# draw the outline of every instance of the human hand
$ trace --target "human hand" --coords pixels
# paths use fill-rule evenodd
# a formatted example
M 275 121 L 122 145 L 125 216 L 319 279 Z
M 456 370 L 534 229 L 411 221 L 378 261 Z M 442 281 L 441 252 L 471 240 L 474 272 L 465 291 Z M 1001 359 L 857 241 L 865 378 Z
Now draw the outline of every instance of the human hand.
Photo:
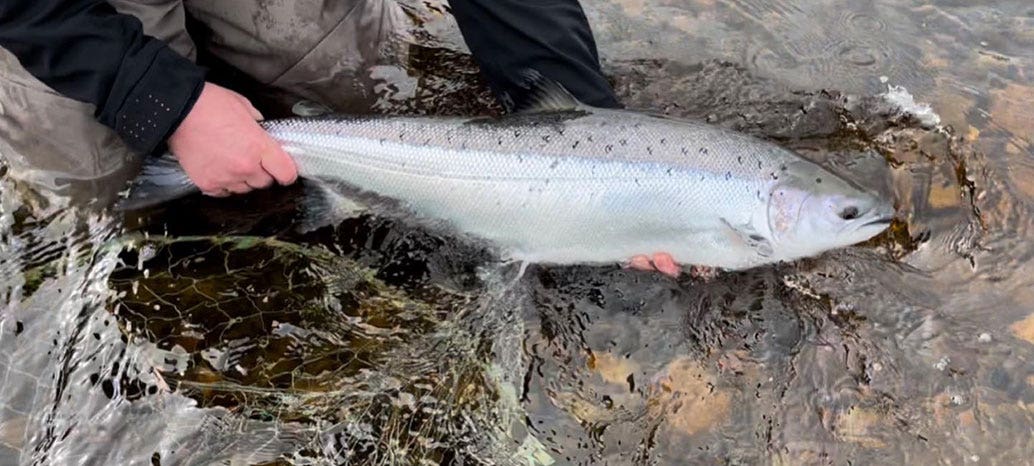
M 632 269 L 649 271 L 656 270 L 666 275 L 677 278 L 682 271 L 681 267 L 674 260 L 670 254 L 664 253 L 655 253 L 652 258 L 646 255 L 639 255 L 632 258 L 628 265 Z
M 201 94 L 191 110 L 168 140 L 169 149 L 177 158 L 188 176 L 205 194 L 219 197 L 269 187 L 275 181 L 283 185 L 291 184 L 297 179 L 297 169 L 291 157 L 256 123 L 263 117 L 246 98 L 232 91 L 206 82 Z
M 645 255 L 638 255 L 632 258 L 627 265 L 631 269 L 647 271 L 658 271 L 665 275 L 675 278 L 679 277 L 683 270 L 683 266 L 677 263 L 670 254 L 661 252 L 662 253 L 654 253 L 652 257 Z M 706 282 L 713 280 L 719 275 L 719 269 L 714 267 L 694 265 L 688 267 L 690 277 Z

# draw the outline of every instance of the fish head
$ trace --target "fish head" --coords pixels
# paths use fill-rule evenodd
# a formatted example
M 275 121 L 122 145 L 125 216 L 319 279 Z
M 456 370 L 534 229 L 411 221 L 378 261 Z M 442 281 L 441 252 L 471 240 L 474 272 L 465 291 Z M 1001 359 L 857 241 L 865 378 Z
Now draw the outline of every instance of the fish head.
M 810 162 L 802 161 L 796 166 L 790 166 L 786 173 L 772 187 L 767 208 L 767 224 L 773 247 L 783 259 L 788 260 L 817 255 L 825 251 L 863 242 L 884 231 L 890 224 L 895 212 L 891 201 L 864 190 Z

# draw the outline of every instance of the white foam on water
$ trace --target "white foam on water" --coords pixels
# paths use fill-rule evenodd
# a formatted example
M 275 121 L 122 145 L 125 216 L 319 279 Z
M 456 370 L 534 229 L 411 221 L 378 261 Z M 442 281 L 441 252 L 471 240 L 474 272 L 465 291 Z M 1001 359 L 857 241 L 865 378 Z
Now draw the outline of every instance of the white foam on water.
M 916 102 L 913 95 L 908 92 L 903 86 L 893 85 L 888 85 L 888 91 L 880 95 L 889 103 L 902 112 L 913 115 L 926 127 L 936 127 L 940 124 L 941 120 L 940 116 L 935 112 L 929 104 Z

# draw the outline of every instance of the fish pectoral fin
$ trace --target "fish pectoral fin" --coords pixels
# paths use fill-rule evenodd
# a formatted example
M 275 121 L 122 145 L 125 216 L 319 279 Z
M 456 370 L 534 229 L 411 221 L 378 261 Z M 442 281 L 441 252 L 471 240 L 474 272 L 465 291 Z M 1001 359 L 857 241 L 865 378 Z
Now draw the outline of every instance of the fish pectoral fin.
M 774 251 L 770 241 L 760 234 L 751 225 L 744 225 L 734 226 L 724 219 L 722 220 L 731 231 L 750 248 L 758 253 L 762 257 L 771 257 Z
M 516 279 L 517 280 L 521 279 L 525 274 L 530 264 L 531 263 L 525 260 L 521 260 L 523 261 L 520 261 L 520 266 Z
M 529 69 L 521 73 L 522 84 L 529 90 L 528 102 L 514 110 L 519 113 L 529 113 L 560 112 L 587 109 L 588 107 L 579 101 L 559 83 L 542 75 L 537 71 Z
M 336 225 L 349 218 L 354 218 L 368 209 L 361 203 L 342 194 L 326 183 L 312 179 L 302 179 L 304 195 L 302 203 L 302 216 L 296 228 L 300 233 L 307 233 L 325 226 Z

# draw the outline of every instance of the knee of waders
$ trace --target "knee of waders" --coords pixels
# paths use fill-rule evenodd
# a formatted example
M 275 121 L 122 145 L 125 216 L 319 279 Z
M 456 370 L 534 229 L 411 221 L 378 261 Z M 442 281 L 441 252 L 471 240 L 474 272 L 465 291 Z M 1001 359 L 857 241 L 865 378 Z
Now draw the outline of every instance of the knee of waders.
M 0 95 L 5 96 L 0 102 L 0 158 L 6 166 L 7 176 L 32 186 L 37 190 L 81 200 L 112 198 L 138 169 L 139 157 L 132 153 L 114 132 L 94 119 L 93 106 L 61 96 L 27 73 L 10 54 L 0 49 Z

